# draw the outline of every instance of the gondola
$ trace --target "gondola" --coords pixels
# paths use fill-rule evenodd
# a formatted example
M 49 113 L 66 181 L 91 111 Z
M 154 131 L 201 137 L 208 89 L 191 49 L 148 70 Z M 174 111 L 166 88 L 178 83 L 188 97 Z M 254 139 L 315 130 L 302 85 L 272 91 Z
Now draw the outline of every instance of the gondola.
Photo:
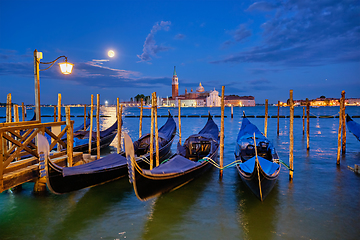
M 84 188 L 90 187 L 101 184 L 118 179 L 119 178 L 127 176 L 128 172 L 127 163 L 125 156 L 125 152 L 121 152 L 118 154 L 116 153 L 110 154 L 102 158 L 89 163 L 86 163 L 82 165 L 70 167 L 61 167 L 50 161 L 46 157 L 47 186 L 53 193 L 60 194 L 66 193 Z M 168 155 L 170 151 L 172 143 L 176 133 L 176 124 L 172 116 L 170 114 L 166 122 L 159 130 L 160 147 L 159 152 L 160 157 L 162 158 Z M 138 146 L 144 146 L 149 140 L 151 135 L 147 134 L 134 143 L 134 147 L 137 151 L 136 161 L 143 167 L 149 166 L 146 160 L 151 154 Z
M 76 152 L 81 152 L 88 153 L 89 151 L 89 135 L 90 131 L 78 131 L 74 133 L 74 144 L 73 151 Z M 118 123 L 116 120 L 110 127 L 104 130 L 100 131 L 100 149 L 108 147 L 114 139 L 117 133 L 117 127 Z M 96 153 L 97 147 L 96 139 L 97 133 L 94 131 L 92 131 L 91 152 L 92 153 Z
M 355 122 L 347 113 L 346 118 L 346 123 L 347 127 L 352 134 L 353 132 L 353 134 L 360 142 L 360 124 Z
M 128 163 L 130 183 L 132 182 L 137 197 L 141 200 L 147 200 L 160 194 L 174 190 L 184 185 L 202 174 L 210 168 L 212 164 L 206 159 L 209 158 L 216 161 L 219 145 L 219 129 L 209 114 L 208 121 L 202 130 L 197 134 L 192 135 L 186 139 L 182 146 L 179 142 L 177 148 L 177 153 L 172 156 L 167 160 L 163 161 L 160 165 L 151 170 L 141 168 L 135 160 L 130 137 L 125 134 L 125 146 Z
M 249 121 L 244 114 L 241 127 L 236 142 L 235 159 L 241 162 L 235 165 L 242 180 L 253 193 L 262 201 L 266 198 L 273 188 L 279 175 L 281 167 L 277 153 L 271 142 L 260 132 L 258 128 Z

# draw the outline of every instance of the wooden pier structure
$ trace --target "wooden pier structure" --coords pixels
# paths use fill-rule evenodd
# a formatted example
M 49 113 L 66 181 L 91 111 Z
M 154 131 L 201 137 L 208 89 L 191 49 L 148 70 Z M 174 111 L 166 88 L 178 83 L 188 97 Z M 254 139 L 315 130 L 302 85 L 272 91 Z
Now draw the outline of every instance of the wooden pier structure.
M 40 178 L 39 156 L 36 142 L 38 133 L 45 135 L 46 134 L 51 137 L 50 149 L 54 149 L 57 143 L 68 150 L 66 151 L 57 151 L 51 153 L 50 158 L 55 163 L 60 166 L 72 166 L 83 161 L 83 152 L 73 152 L 67 148 L 67 144 L 73 144 L 73 139 L 69 137 L 65 143 L 62 138 L 66 132 L 68 136 L 72 136 L 71 132 L 74 121 L 62 121 L 58 122 L 42 123 L 39 121 L 28 121 L 26 122 L 16 122 L 0 123 L 0 193 L 4 191 L 15 187 L 27 182 L 37 182 Z M 63 131 L 61 129 L 63 125 Z

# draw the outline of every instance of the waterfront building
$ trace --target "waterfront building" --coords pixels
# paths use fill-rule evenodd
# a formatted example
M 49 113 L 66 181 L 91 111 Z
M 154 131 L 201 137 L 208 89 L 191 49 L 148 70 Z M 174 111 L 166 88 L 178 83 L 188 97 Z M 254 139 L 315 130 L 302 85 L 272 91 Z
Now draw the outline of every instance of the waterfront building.
M 174 65 L 174 71 L 172 79 L 172 96 L 170 99 L 169 97 L 161 99 L 162 105 L 167 106 L 177 107 L 179 98 L 181 101 L 181 107 L 221 107 L 221 98 L 218 91 L 214 90 L 206 91 L 201 82 L 200 81 L 199 85 L 194 92 L 192 88 L 189 93 L 186 88 L 184 94 L 180 95 L 178 91 L 179 83 L 176 71 L 176 67 Z M 224 96 L 225 104 L 227 106 L 255 106 L 255 98 L 252 96 L 243 96 L 241 97 L 236 95 Z

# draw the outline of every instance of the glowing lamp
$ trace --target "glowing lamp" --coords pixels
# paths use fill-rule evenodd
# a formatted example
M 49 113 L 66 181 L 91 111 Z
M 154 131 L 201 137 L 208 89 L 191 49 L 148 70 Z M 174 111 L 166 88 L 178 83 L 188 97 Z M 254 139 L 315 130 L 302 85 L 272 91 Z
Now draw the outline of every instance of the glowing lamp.
M 62 63 L 59 63 L 60 69 L 63 74 L 71 74 L 73 66 L 75 65 L 70 63 L 69 63 L 66 61 Z

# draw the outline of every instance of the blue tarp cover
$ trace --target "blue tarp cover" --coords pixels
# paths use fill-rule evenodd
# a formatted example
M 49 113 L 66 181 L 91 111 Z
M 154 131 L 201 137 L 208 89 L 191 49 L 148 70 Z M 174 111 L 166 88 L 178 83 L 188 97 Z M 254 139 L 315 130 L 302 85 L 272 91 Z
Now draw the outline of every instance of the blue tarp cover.
M 360 141 L 360 124 L 359 124 L 354 121 L 348 116 L 347 117 L 347 126 L 351 133 L 353 133 L 356 138 Z
M 264 142 L 268 144 L 268 148 L 270 148 L 273 155 L 275 152 L 274 148 L 272 144 L 260 131 L 260 130 L 245 117 L 243 117 L 241 128 L 238 134 L 236 147 L 235 151 L 235 155 L 238 156 L 240 155 L 241 149 L 245 149 L 249 144 L 254 145 L 254 140 L 253 138 L 255 133 L 256 142 L 258 147 L 260 142 Z
M 279 164 L 275 163 L 258 156 L 259 163 L 264 172 L 268 175 L 272 175 L 280 166 Z M 241 170 L 247 173 L 251 173 L 254 171 L 255 163 L 255 157 L 252 157 L 252 158 L 243 163 L 240 163 L 239 166 Z
M 176 155 L 176 156 L 167 162 L 164 163 L 160 165 L 152 170 L 143 170 L 144 173 L 149 175 L 158 174 L 178 173 L 184 172 L 197 166 L 201 165 L 201 163 L 192 161 L 180 155 Z
M 64 167 L 63 170 L 63 176 L 69 176 L 83 174 L 90 174 L 92 173 L 105 171 L 105 170 L 114 168 L 127 164 L 126 159 L 125 157 L 120 155 L 116 153 L 114 153 L 106 156 L 98 160 L 85 164 L 77 166 L 69 167 Z

